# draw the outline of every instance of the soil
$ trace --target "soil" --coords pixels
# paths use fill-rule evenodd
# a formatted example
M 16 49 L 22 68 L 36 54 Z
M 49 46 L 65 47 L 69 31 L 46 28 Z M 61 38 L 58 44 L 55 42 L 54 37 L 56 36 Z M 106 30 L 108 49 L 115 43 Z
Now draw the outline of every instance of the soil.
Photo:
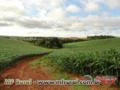
M 0 90 L 71 90 L 71 87 L 69 86 L 49 86 L 51 85 L 47 86 L 44 85 L 42 86 L 34 84 L 36 85 L 31 84 L 33 85 L 14 85 L 16 84 L 10 85 L 4 85 L 4 80 L 8 78 L 9 79 L 15 79 L 26 80 L 30 79 L 35 80 L 52 80 L 52 77 L 54 76 L 49 75 L 51 74 L 47 72 L 44 68 L 45 67 L 40 67 L 35 69 L 31 68 L 30 64 L 34 61 L 37 60 L 38 60 L 43 56 L 35 56 L 31 57 L 26 57 L 20 60 L 20 62 L 11 67 L 6 69 L 5 71 L 0 74 Z
M 30 64 L 36 60 L 41 60 L 39 59 L 43 56 L 39 55 L 41 56 L 25 57 L 18 62 L 18 63 L 13 66 L 9 68 L 8 68 L 1 73 L 0 74 L 0 90 L 74 90 L 72 86 L 53 86 L 47 85 L 49 86 L 41 85 L 35 85 L 37 84 L 33 85 L 34 84 L 30 85 L 14 85 L 16 84 L 10 85 L 5 85 L 4 83 L 5 79 L 15 79 L 26 80 L 30 79 L 35 80 L 53 80 L 53 76 L 54 78 L 53 74 L 51 74 L 43 67 L 36 68 L 32 68 Z M 115 90 L 120 90 L 120 88 L 112 87 L 114 88 L 110 89 L 112 88 L 108 86 L 90 86 L 90 90 Z M 72 75 L 70 76 L 74 78 L 72 79 L 78 79 L 82 80 L 86 79 L 82 76 L 74 75 Z

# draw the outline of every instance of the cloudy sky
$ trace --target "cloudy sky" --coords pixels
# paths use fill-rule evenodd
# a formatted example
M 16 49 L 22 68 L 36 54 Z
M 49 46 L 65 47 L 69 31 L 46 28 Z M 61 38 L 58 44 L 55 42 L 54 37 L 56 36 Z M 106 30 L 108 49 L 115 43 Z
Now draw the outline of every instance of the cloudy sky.
M 120 0 L 0 0 L 0 35 L 20 36 L 55 36 L 62 37 L 85 37 L 89 35 L 111 35 L 120 36 Z

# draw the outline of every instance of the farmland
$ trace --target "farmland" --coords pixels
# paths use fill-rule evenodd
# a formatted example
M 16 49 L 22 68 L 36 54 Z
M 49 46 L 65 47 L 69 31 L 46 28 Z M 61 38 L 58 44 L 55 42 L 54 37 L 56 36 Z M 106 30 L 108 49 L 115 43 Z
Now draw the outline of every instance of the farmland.
M 69 79 L 72 77 L 65 76 L 71 74 L 76 74 L 81 76 L 86 75 L 91 75 L 94 77 L 98 75 L 108 75 L 119 76 L 120 74 L 117 70 L 120 66 L 120 38 L 113 38 L 109 39 L 105 39 L 99 40 L 99 39 L 87 41 L 81 42 L 72 43 L 64 44 L 64 48 L 59 50 L 57 50 L 42 58 L 43 59 L 34 63 L 34 66 L 39 66 L 43 65 L 44 67 L 48 68 L 49 71 L 54 73 L 56 74 L 52 74 L 56 77 L 55 78 L 59 79 L 63 78 L 65 79 Z M 90 87 L 86 86 L 74 86 L 74 89 L 72 90 L 90 90 Z M 100 86 L 97 90 L 104 90 L 108 89 L 108 87 Z M 109 90 L 115 90 L 117 89 L 113 87 L 109 87 Z
M 73 43 L 65 44 L 63 49 L 55 51 L 52 53 L 44 57 L 42 61 L 40 62 L 45 62 L 45 60 L 47 61 L 49 65 L 59 67 L 60 70 L 65 71 L 71 73 L 75 73 L 83 75 L 88 74 L 95 76 L 98 75 L 113 75 L 118 76 L 119 74 L 120 73 L 116 70 L 120 67 L 120 39 L 118 38 L 114 38 L 112 39 L 94 40 L 81 42 L 75 43 Z
M 80 76 L 84 75 L 88 75 L 88 74 L 93 76 L 102 75 L 110 75 L 119 76 L 120 74 L 118 70 L 118 69 L 120 66 L 120 38 L 100 39 L 90 40 L 82 42 L 69 43 L 63 44 L 63 48 L 59 49 L 52 49 L 44 48 L 39 46 L 35 46 L 34 44 L 23 41 L 21 39 L 11 38 L 6 38 L 0 37 L 0 70 L 2 70 L 7 67 L 12 65 L 18 61 L 19 60 L 15 58 L 28 55 L 40 54 L 48 52 L 52 52 L 51 53 L 37 60 L 32 62 L 31 65 L 34 69 L 40 69 L 37 67 L 43 67 L 48 70 L 49 73 L 52 73 L 52 79 L 70 79 L 74 77 L 70 75 L 80 75 Z M 75 86 L 74 89 L 77 90 L 90 90 L 88 86 Z M 115 89 L 111 89 L 109 90 L 113 90 Z
M 55 50 L 49 49 L 44 48 L 35 46 L 30 43 L 25 42 L 21 40 L 13 38 L 5 38 L 1 37 L 0 40 L 0 68 L 1 70 L 4 68 L 13 64 L 17 61 L 16 58 L 19 57 L 26 55 L 39 54 L 51 51 L 52 50 L 53 52 L 48 55 L 44 56 L 42 62 L 49 62 L 50 65 L 53 65 L 57 67 L 62 67 L 61 70 L 64 70 L 68 72 L 80 74 L 90 74 L 94 75 L 98 74 L 111 75 L 116 75 L 116 72 L 112 72 L 114 71 L 118 68 L 120 67 L 120 38 L 101 39 L 92 40 L 88 41 L 72 43 L 68 43 L 63 45 L 64 48 Z M 90 69 L 87 69 L 88 68 Z
M 6 38 L 0 37 L 0 70 L 2 70 L 8 66 L 12 65 L 13 64 L 17 61 L 16 58 L 19 57 L 26 55 L 39 54 L 44 53 L 50 51 L 50 50 L 43 48 L 31 45 L 30 43 L 24 42 L 24 41 L 13 38 L 12 39 L 10 38 Z
M 115 49 L 119 51 L 120 51 L 120 38 L 112 38 L 110 39 L 101 39 L 103 40 L 98 39 L 89 41 L 81 42 L 73 43 L 69 43 L 64 45 L 65 49 L 72 49 L 73 51 L 75 50 L 79 51 L 78 50 L 83 53 L 83 52 L 87 53 L 85 52 L 93 52 L 98 51 L 99 52 L 111 49 Z

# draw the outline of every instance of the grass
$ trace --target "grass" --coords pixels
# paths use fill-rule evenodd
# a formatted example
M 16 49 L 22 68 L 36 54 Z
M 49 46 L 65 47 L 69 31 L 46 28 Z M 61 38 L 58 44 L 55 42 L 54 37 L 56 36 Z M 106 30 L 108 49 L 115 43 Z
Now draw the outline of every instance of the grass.
M 73 90 L 89 90 L 91 89 L 87 86 L 75 86 L 74 85 Z
M 117 62 L 118 67 L 120 64 L 120 58 L 117 56 L 120 56 L 119 54 L 120 50 L 120 38 L 112 38 L 110 39 L 92 40 L 88 41 L 73 43 L 64 44 L 64 48 L 63 49 L 55 50 L 50 54 L 42 58 L 42 60 L 34 62 L 32 65 L 33 67 L 37 67 L 42 66 L 46 68 L 49 72 L 53 73 L 54 79 L 69 79 L 71 78 L 68 73 L 73 73 L 77 71 L 80 71 L 82 67 L 86 66 L 90 63 L 91 64 L 91 60 L 93 60 L 92 62 L 98 60 L 99 62 L 104 62 L 102 63 L 101 64 L 101 66 L 105 64 L 107 68 L 107 65 L 105 62 L 104 64 L 105 60 L 108 64 L 108 66 L 113 64 L 111 62 L 111 61 L 116 62 L 117 60 L 118 64 Z M 42 47 L 38 47 L 26 42 L 16 39 L 6 38 L 0 37 L 0 70 L 2 70 L 7 67 L 13 64 L 18 61 L 16 58 L 19 57 L 26 55 L 39 54 L 45 53 L 53 50 L 49 49 L 43 48 Z M 89 90 L 89 87 L 85 86 L 76 86 L 75 85 L 74 90 Z M 114 49 L 113 51 L 109 51 L 110 49 Z M 76 72 L 80 74 L 82 72 Z M 98 54 L 100 53 L 102 53 L 103 54 Z M 96 54 L 98 55 L 96 56 L 95 56 Z M 82 59 L 82 64 L 81 62 Z M 95 53 L 96 51 L 97 53 Z M 105 52 L 106 51 L 108 52 Z M 103 59 L 104 58 L 106 59 Z M 107 61 L 106 60 L 107 58 Z M 101 61 L 102 60 L 104 61 Z M 109 62 L 111 63 L 108 63 Z M 85 64 L 86 63 L 88 64 Z M 116 66 L 116 63 L 115 64 Z M 61 69 L 62 68 L 64 69 Z
M 43 68 L 46 69 L 47 72 L 51 74 L 49 75 L 53 74 L 51 75 L 55 77 L 52 77 L 53 80 L 63 80 L 61 79 L 68 80 L 74 80 L 72 78 L 74 77 L 70 75 L 72 74 L 62 71 L 61 71 L 59 67 L 57 67 L 49 62 L 49 60 L 38 60 L 40 61 L 36 61 L 30 64 L 33 69 L 41 67 L 45 67 Z M 90 90 L 90 87 L 86 86 L 80 86 L 82 85 L 79 86 L 75 85 L 77 86 L 72 86 L 73 90 Z
M 39 68 L 40 67 L 44 67 L 44 70 L 45 68 L 48 72 L 49 73 L 53 75 L 51 76 L 55 76 L 51 78 L 57 80 L 63 79 L 67 80 L 70 79 L 70 75 L 69 77 L 68 73 L 60 71 L 59 67 L 57 67 L 51 64 L 51 66 L 49 60 L 43 60 L 41 59 L 40 61 L 38 60 L 35 61 L 30 64 L 33 69 Z M 49 65 L 48 66 L 48 64 L 49 64 Z
M 51 51 L 50 49 L 46 49 L 41 47 L 33 46 L 32 44 L 25 42 L 24 41 L 12 38 L 13 39 L 9 38 L 6 38 L 0 37 L 0 71 L 7 67 L 7 66 L 11 66 L 10 65 L 15 63 L 17 61 L 16 58 L 19 57 L 27 55 L 38 54 L 46 53 L 47 52 Z
M 76 51 L 86 52 L 84 53 L 89 52 L 102 51 L 111 49 L 112 48 L 116 49 L 120 51 L 120 38 L 111 38 L 109 39 L 101 39 L 103 40 L 99 39 L 93 40 L 81 42 L 73 43 L 69 43 L 64 45 L 64 49 L 71 49 L 73 51 L 78 50 Z
M 120 66 L 120 38 L 113 38 L 109 39 L 101 39 L 86 41 L 82 42 L 72 43 L 65 44 L 63 49 L 57 50 L 44 57 L 43 58 L 42 60 L 37 62 L 39 66 L 40 63 L 45 64 L 46 64 L 47 67 L 50 66 L 52 67 L 48 69 L 55 69 L 61 72 L 76 73 L 81 74 L 87 74 L 89 73 L 85 72 L 84 67 L 88 67 L 90 65 L 92 69 L 92 71 L 97 71 L 91 74 L 93 74 L 97 75 L 98 73 L 103 74 L 107 74 L 111 75 L 112 74 L 110 70 L 114 70 L 115 68 Z M 86 86 L 76 86 L 75 85 L 74 90 L 88 90 L 90 89 Z M 57 76 L 58 75 L 54 76 L 57 77 Z M 64 75 L 63 76 L 64 78 Z

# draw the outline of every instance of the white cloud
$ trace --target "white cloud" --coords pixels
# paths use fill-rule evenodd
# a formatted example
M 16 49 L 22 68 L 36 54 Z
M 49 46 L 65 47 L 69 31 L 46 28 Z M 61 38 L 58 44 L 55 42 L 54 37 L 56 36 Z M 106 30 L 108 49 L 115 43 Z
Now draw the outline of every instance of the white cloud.
M 50 1 L 51 5 L 52 5 L 57 7 L 62 5 L 68 0 L 48 0 L 46 1 Z
M 80 12 L 80 8 L 78 6 L 74 5 L 73 6 L 72 4 L 68 6 L 66 10 L 71 13 L 76 13 Z
M 106 33 L 105 29 L 109 30 L 114 31 L 114 35 L 115 33 L 115 31 L 118 30 L 117 33 L 120 29 L 120 24 L 119 26 L 120 21 L 120 17 L 110 17 L 108 12 L 103 12 L 102 11 L 101 16 L 93 15 L 89 15 L 86 17 L 80 17 L 79 15 L 75 16 L 72 16 L 71 13 L 77 13 L 79 12 L 84 13 L 82 14 L 89 12 L 97 12 L 100 10 L 101 4 L 104 4 L 110 7 L 111 9 L 118 8 L 120 0 L 79 0 L 82 1 L 82 5 L 80 7 L 74 4 L 69 4 L 69 6 L 65 6 L 67 0 L 0 0 L 0 34 L 7 35 L 7 34 L 12 35 L 25 35 L 48 36 L 83 36 L 96 33 L 96 34 L 101 33 L 99 34 L 104 34 Z M 81 9 L 86 10 L 82 12 L 81 11 Z M 120 33 L 115 34 L 117 35 Z M 67 7 L 66 9 L 64 8 Z
M 66 11 L 65 13 L 64 9 L 60 8 L 55 8 L 53 9 L 47 13 L 46 18 L 49 20 L 64 20 L 66 17 Z
M 97 30 L 104 29 L 108 29 L 109 27 L 109 31 L 114 30 L 114 31 L 119 30 L 120 30 L 120 26 L 119 25 L 120 21 L 120 17 L 114 17 L 106 16 L 108 17 L 94 16 L 89 16 L 85 18 L 84 17 L 83 21 L 86 27 L 87 26 L 89 30 L 89 27 L 92 27 L 93 31 L 94 29 Z
M 8 17 L 16 17 L 21 16 L 24 12 L 24 8 L 22 4 L 19 0 L 10 0 L 12 1 L 6 0 L 0 0 L 0 16 L 1 18 Z
M 33 5 L 35 10 L 37 10 L 37 17 L 42 20 L 63 20 L 65 18 L 66 14 L 66 12 L 64 8 L 63 7 L 66 1 L 67 0 L 30 0 L 32 1 L 26 0 L 22 0 L 22 1 L 26 8 L 26 12 L 27 10 L 31 11 L 29 10 L 33 11 L 30 9 L 34 9 L 30 7 L 33 7 Z M 32 14 L 32 13 L 33 12 L 29 13 Z M 36 15 L 35 16 L 36 18 Z
M 85 11 L 90 12 L 94 12 L 99 11 L 100 7 L 99 3 L 93 2 L 89 2 L 85 4 Z
M 120 0 L 106 0 L 106 2 L 105 2 L 108 6 L 109 7 L 112 9 L 119 8 L 120 8 Z
M 100 4 L 101 3 L 108 6 L 111 10 L 112 9 L 120 8 L 120 0 L 94 0 L 92 1 L 96 2 Z M 87 0 L 89 1 L 91 0 Z

